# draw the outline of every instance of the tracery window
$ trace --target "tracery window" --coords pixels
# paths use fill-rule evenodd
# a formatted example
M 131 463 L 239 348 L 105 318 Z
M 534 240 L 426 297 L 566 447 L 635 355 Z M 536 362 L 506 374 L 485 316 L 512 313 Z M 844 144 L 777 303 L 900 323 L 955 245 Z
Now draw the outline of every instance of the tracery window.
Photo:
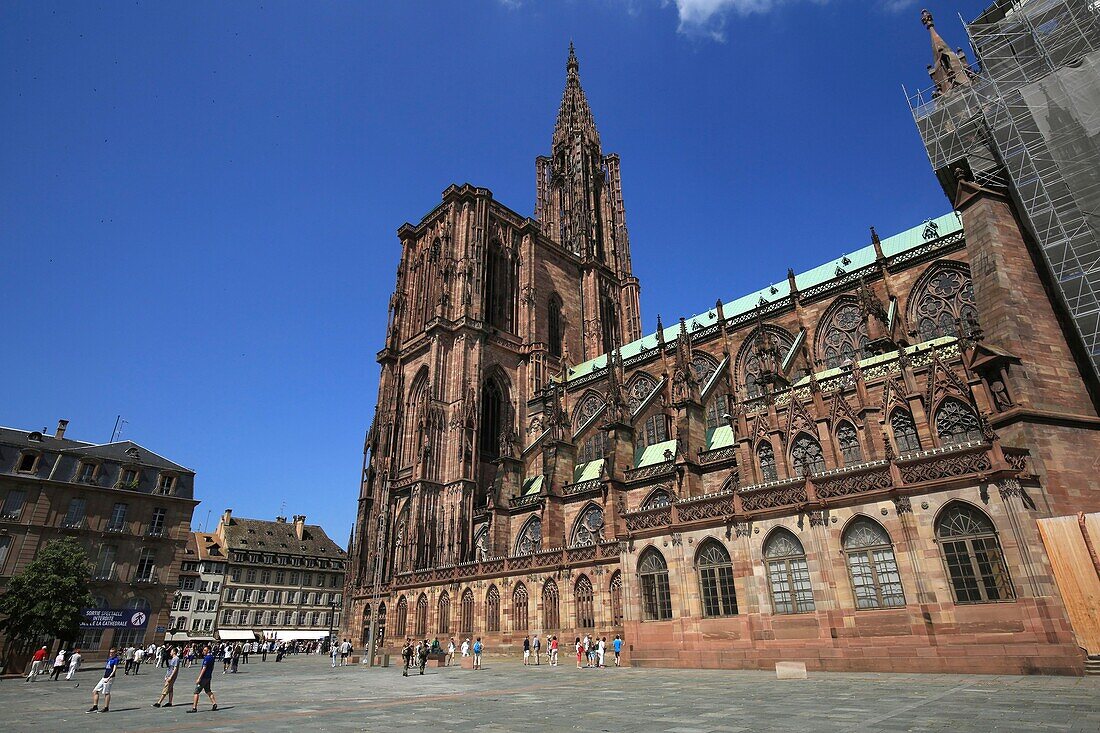
M 488 247 L 485 272 L 485 298 L 484 303 L 485 321 L 491 326 L 508 331 L 512 331 L 515 308 L 515 288 L 514 263 L 499 241 L 493 240 Z
M 669 506 L 671 503 L 671 496 L 665 489 L 656 489 L 646 498 L 641 507 L 642 510 Z
M 708 539 L 700 546 L 696 559 L 696 566 L 699 579 L 703 613 L 707 617 L 715 617 L 736 615 L 737 609 L 732 565 L 728 552 L 720 543 L 712 539 Z
M 427 635 L 428 613 L 428 601 L 426 595 L 421 594 L 417 600 L 415 633 L 418 638 L 422 638 Z
M 668 439 L 668 420 L 666 415 L 662 412 L 657 412 L 645 421 L 643 428 L 640 432 L 640 447 L 644 447 L 669 440 Z
M 488 525 L 483 525 L 475 534 L 473 543 L 475 558 L 478 562 L 489 558 L 490 554 L 490 549 Z
M 768 578 L 769 589 L 775 614 L 788 614 L 812 612 L 815 608 L 805 552 L 802 545 L 795 536 L 785 529 L 777 529 L 770 534 L 764 544 L 763 551 Z
M 807 475 L 821 473 L 826 469 L 821 447 L 818 441 L 804 432 L 798 434 L 792 444 L 791 455 L 793 467 L 801 475 Z
M 740 372 L 742 381 L 749 399 L 761 396 L 763 392 L 763 386 L 759 380 L 764 368 L 757 353 L 756 342 L 760 335 L 759 328 L 755 333 L 749 336 L 742 345 L 739 360 L 741 364 Z M 767 332 L 778 350 L 780 359 L 784 358 L 789 352 L 793 344 L 793 337 L 788 333 L 780 329 L 767 328 Z
M 606 450 L 607 440 L 606 433 L 597 429 L 588 438 L 583 441 L 578 458 L 578 464 L 586 463 L 603 458 Z
M 694 376 L 700 387 L 704 386 L 717 369 L 718 364 L 711 356 L 701 353 L 694 353 L 690 366 Z
M 590 394 L 582 399 L 577 408 L 576 413 L 576 427 L 579 428 L 585 424 L 605 403 L 605 399 L 601 396 L 594 394 Z
M 408 605 L 406 597 L 402 596 L 398 601 L 396 610 L 395 631 L 399 636 L 407 636 L 407 621 Z
M 823 334 L 819 342 L 819 356 L 825 363 L 827 368 L 835 368 L 841 366 L 846 360 L 858 361 L 864 357 L 868 339 L 866 326 L 859 306 L 853 302 L 844 302 L 835 308 L 820 327 Z
M 729 403 L 727 394 L 723 393 L 714 396 L 708 403 L 706 409 L 706 429 L 711 430 L 727 423 L 723 416 L 729 413 Z
M 387 613 L 386 604 L 382 602 L 379 607 L 376 631 L 377 635 L 377 646 L 381 646 L 385 643 L 386 637 L 386 631 Z M 272 617 L 274 617 L 274 612 L 272 612 Z
M 544 623 L 543 628 L 549 630 L 555 630 L 559 628 L 559 596 L 557 586 L 553 579 L 549 579 L 544 583 L 542 594 Z
M 440 596 L 438 601 L 437 608 L 438 619 L 437 628 L 440 633 L 447 634 L 450 630 L 450 602 L 448 593 L 444 591 Z
M 539 551 L 541 544 L 541 517 L 535 516 L 530 519 L 523 527 L 516 542 L 515 551 L 515 556 L 529 555 Z
M 857 609 L 873 609 L 905 606 L 905 600 L 899 571 L 889 535 L 881 525 L 867 517 L 859 517 L 847 527 L 842 537 L 842 541 Z
M 936 532 L 956 603 L 979 603 L 1014 599 L 1014 593 L 1001 547 L 994 527 L 988 516 L 969 504 L 953 501 L 941 513 L 936 522 Z
M 620 571 L 615 571 L 609 585 L 609 589 L 611 604 L 612 624 L 617 627 L 622 626 L 623 622 L 622 587 L 622 579 Z
M 560 297 L 556 293 L 551 295 L 548 304 L 548 343 L 549 352 L 552 357 L 558 358 L 562 357 L 563 349 L 564 326 L 562 315 L 562 305 Z
M 646 620 L 666 620 L 672 618 L 670 590 L 667 565 L 661 553 L 654 548 L 649 548 L 643 554 L 638 563 L 638 569 L 642 594 L 643 615 Z
M 487 631 L 495 632 L 500 630 L 500 597 L 498 589 L 495 585 L 491 585 L 486 594 L 486 627 Z
M 512 603 L 512 631 L 525 631 L 529 628 L 528 615 L 528 594 L 523 583 L 519 582 L 516 586 L 513 592 Z
M 842 422 L 837 429 L 836 434 L 837 442 L 841 452 L 845 466 L 852 466 L 863 462 L 862 452 L 856 429 L 850 422 Z
M 484 460 L 493 460 L 500 456 L 500 436 L 502 431 L 506 401 L 504 391 L 497 379 L 491 378 L 485 381 L 482 391 L 480 432 L 479 439 L 479 452 Z
M 603 529 L 604 523 L 603 510 L 597 506 L 591 505 L 585 509 L 574 525 L 573 535 L 570 543 L 572 547 L 592 545 L 603 540 Z
M 972 409 L 959 400 L 953 398 L 949 398 L 944 400 L 936 411 L 935 420 L 936 431 L 943 445 L 951 445 L 969 442 L 979 442 L 983 440 L 982 431 L 977 416 Z
M 920 284 L 911 296 L 911 312 L 910 321 L 919 333 L 922 342 L 938 337 L 958 335 L 957 321 L 977 320 L 977 311 L 974 299 L 973 284 L 969 271 L 954 265 L 935 265 L 931 275 Z
M 768 441 L 761 441 L 757 449 L 757 453 L 762 479 L 764 481 L 775 481 L 778 477 L 774 451 L 771 445 Z
M 894 410 L 891 416 L 891 424 L 898 453 L 904 453 L 921 450 L 921 445 L 912 416 L 906 410 Z
M 595 624 L 594 617 L 594 594 L 591 582 L 586 575 L 581 575 L 574 587 L 574 593 L 576 616 L 576 623 L 578 628 L 594 628 Z
M 629 388 L 628 395 L 628 401 L 631 411 L 636 410 L 653 392 L 657 385 L 656 380 L 647 374 L 642 374 L 634 379 Z

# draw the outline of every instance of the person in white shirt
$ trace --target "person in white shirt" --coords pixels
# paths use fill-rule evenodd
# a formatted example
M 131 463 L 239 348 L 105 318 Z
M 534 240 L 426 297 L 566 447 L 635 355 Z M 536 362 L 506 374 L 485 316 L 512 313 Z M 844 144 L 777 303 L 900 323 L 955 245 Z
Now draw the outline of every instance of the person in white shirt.
M 353 647 L 349 639 L 345 638 L 340 646 L 341 666 L 346 666 Z
M 66 652 L 62 647 L 53 661 L 51 680 L 57 680 L 64 669 L 65 665 Z
M 604 666 L 605 654 L 606 638 L 601 636 L 597 644 L 598 662 L 598 666 L 603 669 Z
M 469 656 L 470 648 L 470 639 L 468 638 L 462 642 L 460 649 L 461 656 L 465 657 Z
M 68 661 L 68 671 L 66 675 L 66 680 L 71 680 L 80 667 L 82 660 L 79 648 L 75 648 Z
M 332 668 L 336 668 L 339 653 L 340 645 L 330 642 L 330 648 L 331 664 Z

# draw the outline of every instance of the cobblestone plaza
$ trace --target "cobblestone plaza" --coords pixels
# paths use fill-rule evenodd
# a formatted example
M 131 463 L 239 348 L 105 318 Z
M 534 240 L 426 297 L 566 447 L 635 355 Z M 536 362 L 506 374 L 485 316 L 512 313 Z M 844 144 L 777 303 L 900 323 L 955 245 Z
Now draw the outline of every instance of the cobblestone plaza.
M 161 671 L 146 666 L 138 677 L 120 676 L 115 683 L 110 714 L 85 715 L 99 668 L 79 673 L 79 685 L 41 678 L 33 685 L 13 678 L 0 683 L 0 729 L 12 733 L 43 730 L 140 731 L 147 733 L 193 730 L 221 732 L 431 730 L 436 732 L 465 731 L 565 730 L 694 733 L 750 731 L 876 732 L 911 731 L 947 731 L 985 733 L 992 731 L 1074 731 L 1094 733 L 1100 729 L 1100 678 L 854 673 L 818 673 L 805 680 L 777 681 L 773 672 L 680 669 L 630 669 L 578 670 L 573 666 L 523 668 L 517 661 L 490 659 L 485 670 L 477 673 L 456 668 L 427 670 L 425 676 L 402 677 L 399 669 L 331 668 L 327 658 L 314 656 L 243 665 L 237 675 L 215 673 L 214 686 L 220 709 L 214 713 L 204 699 L 196 716 L 185 713 L 198 667 L 181 670 L 174 708 L 152 709 L 161 686 Z

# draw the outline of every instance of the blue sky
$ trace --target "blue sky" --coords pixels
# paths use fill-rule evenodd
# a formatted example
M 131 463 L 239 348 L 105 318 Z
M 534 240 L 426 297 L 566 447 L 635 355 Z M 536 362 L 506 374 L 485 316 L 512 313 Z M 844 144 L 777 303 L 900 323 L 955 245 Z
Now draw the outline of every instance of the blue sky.
M 428 213 L 451 182 L 483 185 L 517 212 L 533 211 L 535 155 L 548 153 L 569 40 L 576 42 L 583 80 L 607 152 L 620 153 L 635 272 L 641 278 L 644 327 L 697 312 L 867 243 L 869 225 L 889 235 L 949 209 L 924 155 L 900 88 L 926 87 L 930 49 L 917 4 L 900 0 L 469 0 L 465 2 L 148 2 L 54 3 L 35 0 L 0 4 L 0 239 L 6 348 L 0 370 L 6 389 L 0 424 L 34 430 L 68 417 L 70 437 L 106 442 L 119 413 L 127 420 L 123 435 L 198 471 L 196 528 L 229 506 L 242 517 L 305 513 L 343 544 L 354 518 L 364 435 L 373 411 L 386 311 L 399 253 L 395 229 Z M 972 19 L 984 3 L 960 0 L 931 8 L 948 43 L 965 43 L 956 13 Z

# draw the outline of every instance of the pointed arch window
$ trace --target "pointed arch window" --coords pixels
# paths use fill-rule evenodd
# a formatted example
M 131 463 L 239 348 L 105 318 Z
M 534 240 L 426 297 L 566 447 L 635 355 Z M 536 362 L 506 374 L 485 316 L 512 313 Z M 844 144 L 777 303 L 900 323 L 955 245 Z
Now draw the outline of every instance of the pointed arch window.
M 938 337 L 958 335 L 957 322 L 978 321 L 971 274 L 964 266 L 943 264 L 930 267 L 930 274 L 924 277 L 910 296 L 911 309 L 910 322 L 919 333 L 921 341 L 927 341 Z
M 486 629 L 491 632 L 496 632 L 500 630 L 500 597 L 498 589 L 495 585 L 491 585 L 486 594 Z
M 905 600 L 898 567 L 889 534 L 880 524 L 866 517 L 859 517 L 845 529 L 842 539 L 857 609 L 873 609 L 905 606 Z
M 475 533 L 473 543 L 475 560 L 482 561 L 490 557 L 490 541 L 488 525 L 484 525 Z
M 559 595 L 557 586 L 553 579 L 548 579 L 543 585 L 542 596 L 544 625 L 544 629 L 551 630 L 555 630 L 560 627 L 559 616 Z
M 395 632 L 399 637 L 407 635 L 407 623 L 408 605 L 406 597 L 402 596 L 398 601 L 396 608 L 395 628 Z
M 562 303 L 560 297 L 555 293 L 550 296 L 548 304 L 548 345 L 550 356 L 560 358 L 563 353 L 564 326 L 562 312 Z
M 450 632 L 450 602 L 448 593 L 445 590 L 440 596 L 438 601 L 437 610 L 438 617 L 437 630 L 444 635 Z
M 661 553 L 654 548 L 649 548 L 642 555 L 638 564 L 638 570 L 642 595 L 643 616 L 647 620 L 666 620 L 672 618 L 670 589 L 667 565 Z
M 488 247 L 485 272 L 484 304 L 485 320 L 490 326 L 507 331 L 512 331 L 515 308 L 515 268 L 511 258 L 499 241 L 493 240 Z
M 659 488 L 654 490 L 644 501 L 641 507 L 642 510 L 666 507 L 671 504 L 671 495 L 667 490 Z
M 594 505 L 589 505 L 582 513 L 575 523 L 570 545 L 573 547 L 593 545 L 603 540 L 604 515 L 602 509 Z
M 756 344 L 762 333 L 759 328 L 744 341 L 739 355 L 741 383 L 744 385 L 748 399 L 760 397 L 764 392 L 761 377 L 764 371 L 764 364 L 761 360 Z M 767 332 L 777 351 L 780 359 L 784 358 L 790 351 L 794 341 L 793 337 L 784 330 L 773 327 L 765 327 Z
M 777 529 L 770 534 L 764 544 L 763 553 L 768 579 L 769 589 L 775 614 L 791 614 L 811 612 L 815 610 L 813 595 L 805 552 L 802 545 L 792 533 L 784 529 Z
M 762 480 L 765 482 L 778 480 L 778 477 L 774 451 L 771 445 L 768 441 L 761 441 L 757 449 L 757 454 Z
M 798 434 L 793 442 L 791 450 L 792 463 L 796 471 L 803 476 L 821 473 L 825 471 L 826 467 L 820 444 L 815 438 L 803 432 Z
M 981 427 L 977 416 L 973 410 L 958 399 L 952 398 L 946 398 L 940 405 L 935 414 L 935 423 L 937 434 L 942 444 L 946 446 L 969 442 L 979 442 L 983 440 Z
M 1012 600 L 1014 595 L 1002 549 L 994 526 L 989 517 L 973 506 L 960 502 L 952 502 L 945 507 L 936 521 L 936 533 L 956 603 L 979 603 Z
M 842 422 L 838 427 L 836 433 L 837 441 L 845 466 L 852 466 L 863 462 L 862 452 L 856 429 L 850 422 Z
M 418 638 L 422 638 L 427 635 L 428 625 L 428 600 L 425 594 L 421 594 L 417 600 L 415 633 Z
M 528 614 L 528 594 L 526 588 L 522 582 L 517 584 L 513 592 L 512 601 L 512 631 L 525 631 L 529 629 Z
M 623 623 L 622 584 L 621 571 L 615 571 L 609 584 L 609 591 L 611 604 L 612 624 L 617 627 L 621 627 Z
M 504 391 L 497 379 L 491 378 L 483 384 L 481 406 L 481 417 L 479 441 L 479 452 L 484 460 L 493 460 L 500 456 L 500 439 L 503 423 L 503 412 L 506 400 Z
M 820 328 L 822 335 L 819 342 L 819 356 L 829 369 L 836 368 L 848 361 L 858 361 L 864 358 L 869 338 L 860 307 L 854 302 L 847 301 L 834 308 Z
M 589 394 L 579 402 L 576 412 L 576 428 L 578 429 L 586 423 L 592 416 L 596 414 L 603 405 L 605 401 L 602 396 L 595 394 Z
M 896 446 L 899 453 L 905 453 L 921 450 L 921 445 L 912 416 L 908 411 L 898 409 L 891 414 L 891 425 Z
M 645 422 L 642 429 L 639 434 L 639 439 L 640 447 L 645 447 L 668 440 L 668 417 L 662 412 L 657 412 L 648 418 Z
M 539 551 L 541 547 L 541 517 L 535 516 L 530 519 L 523 527 L 516 542 L 515 549 L 515 556 L 529 555 Z
M 633 380 L 630 385 L 628 391 L 628 401 L 631 411 L 636 410 L 653 392 L 657 386 L 657 381 L 652 377 L 647 374 L 642 373 Z
M 703 612 L 704 617 L 716 617 L 736 615 L 737 611 L 733 571 L 730 556 L 724 547 L 716 540 L 708 539 L 700 545 L 696 558 L 696 568 L 699 580 Z
M 595 624 L 594 615 L 594 595 L 592 583 L 586 575 L 581 575 L 574 587 L 574 593 L 576 616 L 576 623 L 578 628 L 594 628 Z
M 706 409 L 706 429 L 713 430 L 728 423 L 723 416 L 729 414 L 729 399 L 727 393 L 716 394 L 707 404 Z
M 386 634 L 387 612 L 386 605 L 384 602 L 379 605 L 377 624 L 377 642 L 376 647 L 382 646 L 386 640 Z M 274 612 L 272 614 L 274 617 Z
M 606 433 L 597 429 L 582 443 L 581 449 L 578 458 L 578 464 L 586 463 L 604 458 L 606 450 L 607 440 Z

